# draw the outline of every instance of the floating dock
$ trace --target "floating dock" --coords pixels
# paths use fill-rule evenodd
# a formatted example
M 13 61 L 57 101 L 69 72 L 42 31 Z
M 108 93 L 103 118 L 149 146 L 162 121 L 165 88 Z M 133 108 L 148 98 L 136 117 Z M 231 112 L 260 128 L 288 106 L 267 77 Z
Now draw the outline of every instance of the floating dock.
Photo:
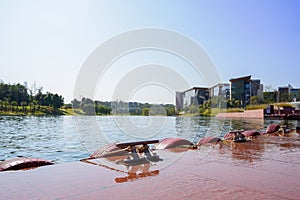
M 92 160 L 93 164 L 82 162 L 67 163 L 45 166 L 25 171 L 9 171 L 0 173 L 0 199 L 167 199 L 275 199 L 299 199 L 300 193 L 300 161 L 300 137 L 298 133 L 290 137 L 260 137 L 259 139 L 244 143 L 238 143 L 233 146 L 203 146 L 198 150 L 190 150 L 182 152 L 174 152 L 170 150 L 158 150 L 157 152 L 164 161 L 154 165 L 140 165 L 132 167 L 118 166 L 114 163 L 104 158 Z

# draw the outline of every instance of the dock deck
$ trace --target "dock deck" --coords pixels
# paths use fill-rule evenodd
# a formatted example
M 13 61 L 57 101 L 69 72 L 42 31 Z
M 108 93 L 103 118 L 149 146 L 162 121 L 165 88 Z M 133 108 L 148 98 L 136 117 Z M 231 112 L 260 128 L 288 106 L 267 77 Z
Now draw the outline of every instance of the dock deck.
M 290 137 L 262 137 L 251 142 L 237 144 L 233 146 L 203 146 L 198 150 L 190 150 L 183 152 L 175 152 L 167 150 L 160 150 L 156 152 L 165 160 L 155 165 L 146 165 L 131 167 L 119 166 L 108 160 L 95 159 L 92 164 L 82 162 L 68 163 L 47 166 L 25 171 L 10 171 L 0 173 L 0 199 L 299 199 L 300 195 L 300 150 L 300 138 L 297 133 Z

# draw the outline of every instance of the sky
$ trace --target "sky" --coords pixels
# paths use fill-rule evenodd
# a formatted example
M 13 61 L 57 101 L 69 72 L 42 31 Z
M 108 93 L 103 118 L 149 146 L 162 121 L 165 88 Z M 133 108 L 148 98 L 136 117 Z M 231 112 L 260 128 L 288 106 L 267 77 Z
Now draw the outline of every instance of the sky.
M 205 51 L 214 64 L 223 82 L 229 82 L 229 79 L 249 75 L 254 79 L 260 79 L 266 89 L 291 84 L 294 88 L 300 88 L 300 20 L 300 1 L 294 0 L 225 0 L 216 0 L 204 1 L 200 0 L 132 1 L 113 0 L 101 1 L 57 0 L 43 1 L 1 0 L 0 5 L 0 79 L 6 83 L 22 83 L 27 82 L 29 88 L 33 88 L 34 82 L 38 88 L 42 86 L 44 92 L 48 91 L 64 96 L 66 102 L 70 102 L 74 97 L 74 89 L 83 65 L 89 58 L 92 52 L 104 43 L 117 35 L 133 30 L 152 27 L 170 30 L 186 36 L 201 46 Z M 153 63 L 167 66 L 181 75 L 189 82 L 188 86 L 205 86 L 205 80 L 210 77 L 198 77 L 188 62 L 182 60 L 180 56 L 161 51 L 148 49 L 127 54 L 115 60 L 97 82 L 94 98 L 100 100 L 111 100 L 115 97 L 122 101 L 122 97 L 114 96 L 113 92 L 123 78 L 140 66 Z M 129 91 L 129 100 L 154 103 L 174 103 L 174 91 L 170 88 L 158 83 L 138 85 L 133 91 Z

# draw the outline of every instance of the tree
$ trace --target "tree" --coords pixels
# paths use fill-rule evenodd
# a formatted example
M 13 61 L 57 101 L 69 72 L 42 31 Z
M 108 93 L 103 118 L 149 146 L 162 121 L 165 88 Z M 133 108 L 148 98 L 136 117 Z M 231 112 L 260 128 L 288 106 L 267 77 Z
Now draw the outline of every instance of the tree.
M 29 105 L 29 109 L 30 113 L 34 114 L 34 109 L 33 108 L 34 106 L 32 102 L 31 102 L 27 105 Z
M 28 92 L 26 86 L 19 84 L 17 84 L 16 87 L 17 91 L 16 94 L 17 92 L 17 96 L 15 100 L 15 102 L 16 100 L 19 106 L 21 102 L 24 101 L 28 102 L 29 101 L 29 97 Z
M 203 103 L 204 108 L 209 109 L 211 108 L 212 103 L 210 99 L 208 100 L 207 101 Z
M 8 84 L 0 83 L 0 100 L 6 101 L 5 100 L 5 98 L 8 98 L 9 92 L 9 85 Z
M 233 104 L 235 108 L 236 107 L 242 107 L 242 102 L 239 100 L 235 100 Z
M 250 99 L 250 103 L 256 105 L 259 103 L 259 99 L 258 96 L 251 96 Z
M 154 104 L 149 110 L 149 115 L 153 116 L 157 115 L 162 116 L 162 115 L 166 115 L 166 112 L 163 106 L 161 105 Z
M 211 107 L 215 108 L 220 107 L 225 107 L 226 101 L 224 97 L 222 96 L 213 96 L 213 98 L 212 96 L 210 100 L 211 102 Z
M 227 108 L 237 108 L 241 106 L 241 102 L 238 100 L 236 100 L 232 98 L 233 99 L 229 99 L 227 102 Z
M 35 113 L 36 109 L 37 104 L 38 106 L 38 101 L 37 100 L 33 100 L 32 103 L 33 109 L 33 113 Z
M 51 100 L 52 100 L 51 105 L 56 109 L 57 109 L 64 105 L 64 102 L 63 97 L 58 95 L 59 94 L 53 94 Z
M 273 92 L 263 92 L 263 102 L 269 104 L 275 103 L 277 100 L 277 92 L 275 91 Z
M 8 111 L 8 108 L 10 104 L 9 102 L 9 98 L 5 98 L 4 103 L 4 110 L 7 111 Z
M 50 106 L 52 103 L 52 96 L 54 95 L 49 92 L 47 92 L 47 93 L 42 95 L 42 105 L 45 106 Z
M 105 115 L 107 115 L 111 113 L 111 108 L 104 105 L 97 105 L 95 106 L 96 110 L 96 114 Z
M 26 105 L 30 105 L 30 110 L 31 112 L 35 112 L 35 108 L 38 104 L 38 108 L 39 110 L 41 105 L 46 106 L 50 106 L 54 108 L 55 110 L 59 108 L 64 105 L 64 100 L 62 96 L 48 92 L 45 94 L 42 93 L 42 87 L 39 88 L 37 94 L 36 92 L 36 88 L 34 85 L 34 89 L 30 91 L 30 96 L 28 93 L 28 86 L 27 82 L 24 82 L 24 85 L 18 84 L 20 83 L 14 84 L 6 84 L 1 82 L 0 85 L 0 99 L 2 103 L 1 104 L 1 110 L 7 111 L 11 110 L 12 111 L 18 111 L 18 106 L 21 105 L 24 113 L 26 110 Z M 32 95 L 35 94 L 35 96 Z
M 199 109 L 198 106 L 197 106 L 193 104 L 189 106 L 189 112 L 193 115 L 195 115 L 195 113 L 199 113 Z
M 150 108 L 143 108 L 142 111 L 142 115 L 145 116 L 149 116 L 149 112 Z
M 16 101 L 19 106 L 21 102 L 24 101 L 28 102 L 29 98 L 28 92 L 26 87 L 18 83 L 19 84 L 7 85 L 7 91 L 6 98 L 8 98 L 10 102 L 15 101 Z
M 167 116 L 171 116 L 175 115 L 175 106 L 171 105 L 173 106 L 166 106 L 165 108 L 167 115 Z
M 43 101 L 43 97 L 42 88 L 39 88 L 37 93 L 34 97 L 34 98 L 38 103 L 38 110 L 40 110 L 40 106 L 42 105 Z
M 291 95 L 289 94 L 283 93 L 285 94 L 280 94 L 279 98 L 279 102 L 287 102 L 291 101 Z
M 11 107 L 12 111 L 19 110 L 17 109 L 18 103 L 16 101 L 12 101 L 11 103 Z
M 22 111 L 25 112 L 26 112 L 26 108 L 27 102 L 23 101 L 22 103 L 21 101 Z

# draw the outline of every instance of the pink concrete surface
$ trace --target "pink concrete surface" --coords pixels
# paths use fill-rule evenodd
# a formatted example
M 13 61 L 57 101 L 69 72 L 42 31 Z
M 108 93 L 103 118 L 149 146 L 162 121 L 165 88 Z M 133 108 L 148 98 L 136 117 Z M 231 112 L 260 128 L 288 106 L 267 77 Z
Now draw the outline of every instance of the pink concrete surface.
M 232 146 L 203 146 L 198 150 L 190 150 L 181 153 L 177 153 L 166 150 L 158 150 L 157 152 L 165 161 L 152 165 L 137 166 L 130 168 L 119 166 L 108 160 L 95 159 L 92 164 L 82 162 L 68 163 L 42 167 L 27 171 L 12 171 L 0 173 L 0 199 L 273 199 L 299 199 L 300 195 L 300 161 L 300 139 L 299 134 L 291 137 L 261 137 L 250 142 L 236 144 Z
M 252 119 L 262 119 L 264 118 L 263 109 L 260 109 L 256 110 L 246 110 L 243 112 L 224 113 L 219 113 L 215 116 L 218 118 L 232 118 L 247 119 L 251 118 Z

